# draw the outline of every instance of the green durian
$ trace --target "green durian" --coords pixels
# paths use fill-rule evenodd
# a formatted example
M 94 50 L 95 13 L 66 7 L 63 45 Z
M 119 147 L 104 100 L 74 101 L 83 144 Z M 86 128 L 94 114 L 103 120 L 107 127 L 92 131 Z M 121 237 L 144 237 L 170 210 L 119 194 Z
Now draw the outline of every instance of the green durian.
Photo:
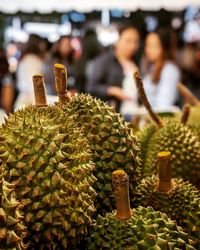
M 186 124 L 198 137 L 200 141 L 200 106 L 196 106 L 198 107 L 191 107 L 191 109 L 189 117 L 187 122 Z
M 151 116 L 155 124 L 151 124 L 145 129 L 139 133 L 138 140 L 140 145 L 142 162 L 142 171 L 143 177 L 148 176 L 154 173 L 155 174 L 157 170 L 156 167 L 156 158 L 157 154 L 161 151 L 170 151 L 172 154 L 172 159 L 171 163 L 172 169 L 172 177 L 180 177 L 186 180 L 188 180 L 198 186 L 200 179 L 200 141 L 196 135 L 189 127 L 184 124 L 185 121 L 182 123 L 173 118 L 170 118 L 161 120 L 153 111 L 146 97 L 143 87 L 142 81 L 140 76 L 137 70 L 134 75 L 139 93 L 144 104 Z
M 171 249 L 178 250 L 195 249 L 192 244 L 192 240 L 190 240 L 187 234 L 183 231 L 181 227 L 177 226 L 175 222 L 168 218 L 167 215 L 158 211 L 154 211 L 152 207 L 139 207 L 135 209 L 130 209 L 128 193 L 128 176 L 121 170 L 113 172 L 114 178 L 113 185 L 115 190 L 117 210 L 107 214 L 103 217 L 99 215 L 92 225 L 88 236 L 86 240 L 86 245 L 85 249 L 91 250 L 100 249 L 130 250 L 149 249 L 167 249 L 165 250 Z
M 27 249 L 27 245 L 24 244 L 24 239 L 27 233 L 27 230 L 23 222 L 23 217 L 21 213 L 21 208 L 20 204 L 15 198 L 15 192 L 14 194 L 15 185 L 9 183 L 4 180 L 3 172 L 3 168 L 0 168 L 0 249 L 9 250 L 23 250 Z
M 182 179 L 177 179 L 175 178 L 171 179 L 170 152 L 161 152 L 158 154 L 159 172 L 159 177 L 155 175 L 143 179 L 136 189 L 136 194 L 132 199 L 135 206 L 142 206 L 146 207 L 148 206 L 152 206 L 154 210 L 163 212 L 167 214 L 170 218 L 177 221 L 178 225 L 180 225 L 189 235 L 196 242 L 197 248 L 200 247 L 200 194 L 199 190 L 187 181 L 183 181 Z
M 91 151 L 88 142 L 83 135 L 81 130 L 70 117 L 63 116 L 61 110 L 55 106 L 46 106 L 46 102 L 41 102 L 40 98 L 36 98 L 36 106 L 30 106 L 16 112 L 8 117 L 0 130 L 1 136 L 0 144 L 1 152 L 0 151 L 1 166 L 4 170 L 4 178 L 7 182 L 16 184 L 15 188 L 16 198 L 22 206 L 22 213 L 24 217 L 24 222 L 28 232 L 25 242 L 29 243 L 29 249 L 66 249 L 74 247 L 87 232 L 87 227 L 91 222 L 91 217 L 95 211 L 94 204 L 96 193 L 92 187 L 96 179 L 93 175 L 94 165 L 91 159 Z M 35 86 L 39 89 L 41 94 L 41 88 L 44 84 L 41 75 L 35 76 Z
M 74 119 L 75 123 L 82 129 L 91 146 L 95 168 L 94 174 L 98 181 L 93 185 L 98 194 L 97 198 L 96 207 L 99 213 L 103 213 L 107 211 L 111 211 L 113 208 L 114 200 L 114 196 L 111 191 L 112 190 L 111 181 L 112 172 L 120 167 L 124 169 L 130 176 L 130 192 L 133 193 L 136 185 L 140 179 L 140 167 L 139 150 L 136 139 L 128 125 L 121 116 L 121 115 L 115 112 L 114 108 L 109 106 L 104 102 L 89 95 L 85 94 L 78 94 L 71 97 L 68 97 L 63 101 L 66 89 L 65 69 L 63 65 L 57 64 L 55 66 L 56 84 L 60 99 L 61 106 L 67 117 L 70 116 Z

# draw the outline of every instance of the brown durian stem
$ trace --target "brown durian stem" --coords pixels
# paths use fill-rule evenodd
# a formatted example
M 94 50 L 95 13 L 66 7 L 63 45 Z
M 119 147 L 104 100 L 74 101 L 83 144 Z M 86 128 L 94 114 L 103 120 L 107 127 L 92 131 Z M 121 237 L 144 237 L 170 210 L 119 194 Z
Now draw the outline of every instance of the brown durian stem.
M 58 94 L 59 98 L 59 102 L 62 104 L 66 104 L 68 102 L 69 98 L 68 94 L 67 93 L 67 72 L 65 66 L 61 64 L 55 64 L 54 67 L 54 72 L 55 80 L 56 90 Z
M 198 98 L 194 96 L 194 94 L 186 87 L 181 83 L 178 83 L 177 86 L 177 88 L 180 94 L 183 98 L 185 103 L 190 103 L 192 105 L 196 106 L 200 106 L 200 100 L 198 100 Z
M 44 80 L 43 76 L 39 74 L 35 74 L 37 75 L 33 75 L 33 82 L 35 98 L 35 106 L 39 107 L 43 107 L 47 106 L 47 103 L 46 94 Z
M 143 85 L 142 79 L 140 74 L 138 70 L 137 69 L 134 73 L 134 78 L 135 80 L 138 93 L 140 96 L 141 100 L 143 104 L 147 110 L 152 119 L 157 125 L 159 127 L 163 127 L 163 124 L 161 120 L 153 110 L 147 98 Z
M 159 175 L 159 181 L 157 189 L 160 192 L 168 192 L 171 188 L 172 187 L 171 182 L 171 167 L 170 163 L 171 157 L 171 153 L 167 151 L 162 151 L 157 154 L 158 171 Z
M 125 220 L 130 218 L 132 214 L 131 213 L 130 205 L 129 188 L 129 184 L 128 175 L 122 170 L 117 170 L 112 173 L 112 179 L 113 185 L 116 201 L 116 206 L 117 212 L 116 216 L 118 219 Z
M 186 103 L 183 108 L 181 119 L 181 123 L 183 124 L 186 124 L 188 120 L 190 113 L 190 105 Z

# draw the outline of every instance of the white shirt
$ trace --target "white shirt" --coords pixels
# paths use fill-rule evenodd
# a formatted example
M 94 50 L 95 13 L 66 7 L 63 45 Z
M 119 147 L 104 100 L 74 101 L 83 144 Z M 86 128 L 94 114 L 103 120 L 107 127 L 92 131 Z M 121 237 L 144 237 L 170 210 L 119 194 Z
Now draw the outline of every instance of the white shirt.
M 33 54 L 28 54 L 20 61 L 17 73 L 17 87 L 19 91 L 19 95 L 15 104 L 16 109 L 17 108 L 34 103 L 34 91 L 33 87 L 32 76 L 35 74 L 40 74 L 42 73 L 43 61 L 37 56 Z
M 121 102 L 120 111 L 123 115 L 133 115 L 134 113 L 134 112 L 138 106 L 137 101 L 137 91 L 135 82 L 133 76 L 133 70 L 124 70 L 125 77 L 122 83 L 122 87 L 124 94 L 126 97 L 126 99 L 125 100 Z
M 171 106 L 175 103 L 177 96 L 177 92 L 176 85 L 180 80 L 180 71 L 176 65 L 172 63 L 166 63 L 163 68 L 161 72 L 160 78 L 158 83 L 153 83 L 150 75 L 145 76 L 143 80 L 144 84 L 144 87 L 149 101 L 153 108 L 154 107 L 164 107 Z

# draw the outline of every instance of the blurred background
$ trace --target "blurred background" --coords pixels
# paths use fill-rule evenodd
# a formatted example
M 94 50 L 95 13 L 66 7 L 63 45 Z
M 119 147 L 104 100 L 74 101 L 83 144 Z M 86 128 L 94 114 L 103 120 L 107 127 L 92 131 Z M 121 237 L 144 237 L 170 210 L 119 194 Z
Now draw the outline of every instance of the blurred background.
M 131 73 L 138 68 L 143 76 L 145 89 L 151 105 L 159 111 L 172 112 L 182 105 L 182 101 L 176 90 L 176 83 L 181 82 L 189 88 L 200 99 L 200 1 L 185 0 L 177 1 L 171 0 L 159 1 L 155 0 L 147 1 L 110 0 L 105 1 L 79 0 L 68 1 L 64 0 L 28 0 L 0 0 L 0 109 L 7 114 L 15 109 L 34 102 L 32 82 L 32 75 L 36 73 L 44 74 L 49 102 L 56 100 L 56 93 L 54 84 L 53 69 L 54 63 L 63 63 L 68 69 L 68 88 L 72 95 L 76 92 L 89 93 L 106 101 L 115 106 L 117 110 L 121 112 L 127 120 L 131 120 L 141 106 Z

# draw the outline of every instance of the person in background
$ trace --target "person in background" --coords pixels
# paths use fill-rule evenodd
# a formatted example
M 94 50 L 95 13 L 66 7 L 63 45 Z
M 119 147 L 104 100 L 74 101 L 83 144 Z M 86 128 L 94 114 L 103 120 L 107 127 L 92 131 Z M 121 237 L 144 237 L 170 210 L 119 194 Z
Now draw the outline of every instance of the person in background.
M 101 46 L 97 39 L 97 36 L 94 30 L 87 30 L 81 42 L 82 48 L 82 52 L 81 57 L 77 62 L 75 66 L 75 74 L 76 88 L 80 93 L 84 93 L 85 91 L 85 87 L 87 79 L 88 79 L 92 72 L 93 64 L 95 58 L 100 54 L 101 50 Z
M 10 112 L 12 112 L 13 98 L 13 84 L 11 76 L 9 72 L 9 65 L 6 56 L 5 52 L 1 49 L 0 50 L 0 109 L 3 109 L 7 114 Z
M 45 80 L 47 93 L 49 95 L 57 95 L 55 86 L 55 82 L 53 70 L 54 64 L 59 63 L 64 64 L 67 69 L 68 83 L 68 87 L 72 89 L 73 88 L 75 83 L 74 76 L 74 70 L 73 49 L 71 45 L 71 41 L 70 37 L 66 36 L 62 36 L 56 44 L 54 45 L 53 50 L 48 59 L 46 60 L 43 68 L 43 72 Z
M 18 66 L 17 73 L 17 88 L 19 92 L 19 94 L 15 103 L 15 108 L 17 108 L 25 106 L 34 103 L 34 92 L 33 87 L 32 76 L 35 74 L 42 73 L 43 62 L 42 57 L 43 59 L 42 44 L 42 39 L 38 36 L 34 34 L 31 34 L 28 40 L 22 53 L 21 59 Z
M 134 57 L 139 47 L 140 39 L 140 35 L 137 29 L 131 26 L 127 26 L 120 29 L 119 34 L 119 38 L 114 47 L 114 50 L 104 54 L 100 56 L 96 59 L 94 64 L 93 71 L 90 75 L 87 85 L 87 90 L 90 94 L 110 103 L 110 104 L 115 106 L 116 110 L 119 111 L 129 120 L 131 115 L 134 113 L 134 110 L 137 106 L 137 93 L 134 82 L 133 77 L 133 72 L 137 67 L 135 62 Z
M 167 29 L 159 29 L 158 31 L 149 33 L 146 38 L 145 45 L 145 55 L 142 73 L 143 73 L 144 88 L 145 88 L 147 96 L 151 105 L 155 108 L 163 108 L 171 106 L 175 104 L 177 98 L 177 94 L 176 85 L 180 80 L 180 71 L 178 67 L 175 62 L 175 52 L 176 52 L 174 35 L 171 30 Z
M 185 85 L 200 99 L 200 42 L 195 42 L 195 43 L 188 45 L 187 44 L 186 47 L 186 52 L 185 52 L 181 62 L 182 70 L 182 74 L 183 78 L 182 80 Z M 188 63 L 187 58 L 189 57 L 188 54 L 192 57 L 191 58 L 190 63 Z M 189 46 L 190 50 L 190 52 L 191 53 L 187 53 L 188 49 L 187 48 Z

